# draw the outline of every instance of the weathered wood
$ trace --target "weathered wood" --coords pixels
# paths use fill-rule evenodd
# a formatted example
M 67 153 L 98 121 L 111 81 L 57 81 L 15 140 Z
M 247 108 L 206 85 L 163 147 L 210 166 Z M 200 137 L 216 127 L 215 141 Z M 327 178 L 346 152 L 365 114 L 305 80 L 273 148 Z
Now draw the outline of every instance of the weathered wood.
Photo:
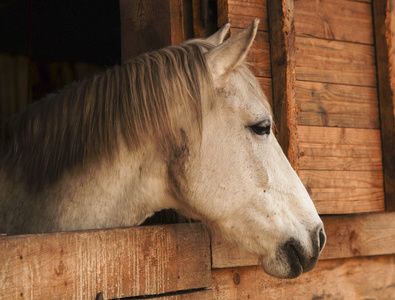
M 381 147 L 379 146 L 350 145 L 332 144 L 308 143 L 303 143 L 299 143 L 300 149 L 300 156 L 328 157 L 353 158 L 369 158 L 376 159 L 381 158 Z
M 347 258 L 357 256 L 368 256 L 393 254 L 395 251 L 395 213 L 380 213 L 378 214 L 346 215 L 332 216 L 323 216 L 322 219 L 324 223 L 327 236 L 327 244 L 320 258 L 322 260 L 341 258 Z M 212 236 L 212 268 L 223 268 L 258 265 L 259 261 L 258 257 L 249 253 L 240 251 L 239 247 L 229 243 L 219 236 Z
M 267 1 L 269 27 L 270 45 L 270 49 L 272 69 L 273 93 L 273 107 L 275 123 L 277 124 L 277 138 L 284 152 L 295 170 L 298 170 L 297 119 L 297 110 L 295 92 L 295 43 L 294 10 L 294 1 L 281 0 L 283 1 Z
M 228 0 L 228 18 L 222 25 L 227 22 L 231 24 L 231 26 L 235 28 L 239 28 L 243 29 L 249 25 L 253 19 L 257 18 L 261 20 L 258 26 L 258 30 L 268 31 L 267 16 L 267 11 L 266 0 Z
M 180 44 L 184 39 L 183 4 L 183 0 L 120 0 L 121 25 L 122 61 L 124 62 L 133 57 L 142 53 L 164 47 L 173 44 Z
M 381 0 L 383 1 L 374 0 L 373 5 L 375 34 L 377 67 L 379 100 L 380 106 L 381 128 L 381 133 L 383 145 L 383 164 L 386 205 L 387 211 L 395 211 L 395 69 L 395 1 L 393 0 Z
M 298 117 L 298 125 L 321 126 L 329 126 L 355 128 L 359 128 L 380 129 L 380 124 L 378 106 L 377 88 L 375 88 L 313 82 L 296 81 L 296 97 L 299 110 Z
M 248 65 L 250 69 L 254 74 L 255 76 L 264 77 L 268 78 L 271 77 L 271 66 L 270 59 L 269 44 L 268 33 L 263 31 L 258 31 L 252 46 L 248 54 L 247 59 Z M 235 28 L 231 28 L 230 31 L 231 37 L 241 31 L 241 29 Z
M 300 170 L 299 176 L 307 189 L 312 188 L 351 188 L 355 189 L 360 188 L 383 188 L 383 177 L 381 171 L 332 171 Z
M 313 200 L 319 214 L 352 214 L 368 212 L 381 212 L 385 210 L 384 193 L 382 188 L 357 188 L 359 189 L 351 188 L 308 188 L 308 192 Z
M 211 290 L 204 290 L 202 291 L 198 291 L 196 292 L 194 291 L 186 293 L 182 293 L 174 295 L 165 296 L 159 297 L 155 295 L 151 297 L 147 297 L 145 296 L 140 299 L 146 299 L 167 300 L 212 300 L 213 298 L 213 291 Z
M 307 36 L 332 40 L 336 40 L 353 42 L 373 45 L 373 36 L 372 9 L 370 3 L 354 2 L 343 0 L 323 0 L 319 1 L 303 0 L 295 1 L 295 23 L 296 35 L 303 36 Z
M 100 291 L 107 298 L 157 294 L 175 291 L 202 288 L 210 286 L 210 247 L 207 233 L 200 224 L 179 224 L 175 225 L 153 226 L 103 230 L 34 235 L 0 237 L 0 299 L 9 299 L 21 296 L 31 299 L 54 299 L 58 298 L 71 299 L 93 299 Z
M 381 147 L 380 130 L 368 129 L 340 128 L 327 127 L 305 126 L 298 126 L 299 134 L 299 142 L 301 143 L 322 144 L 323 146 L 328 145 L 355 145 L 369 147 Z
M 349 157 L 345 158 L 335 157 L 318 157 L 304 156 L 300 156 L 299 160 L 300 164 L 300 169 L 307 170 L 324 170 L 357 171 L 382 171 L 382 164 L 381 157 L 371 158 L 355 158 Z
M 394 299 L 395 291 L 395 256 L 391 256 L 386 256 L 367 258 L 340 259 L 324 261 L 320 261 L 314 269 L 308 273 L 302 275 L 298 278 L 290 280 L 278 279 L 266 275 L 260 267 L 248 267 L 232 269 L 213 270 L 212 277 L 214 295 L 214 299 L 331 299 Z
M 376 87 L 376 68 L 374 47 L 371 45 L 366 45 L 344 42 L 296 36 L 296 60 L 296 79 L 306 81 L 334 83 L 362 86 Z

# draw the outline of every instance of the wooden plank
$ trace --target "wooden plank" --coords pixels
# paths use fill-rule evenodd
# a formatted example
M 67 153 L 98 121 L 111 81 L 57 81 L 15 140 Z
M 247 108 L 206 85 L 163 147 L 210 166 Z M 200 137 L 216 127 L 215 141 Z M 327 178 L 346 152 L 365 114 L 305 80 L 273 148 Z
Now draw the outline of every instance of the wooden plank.
M 313 143 L 300 143 L 300 151 L 299 155 L 302 156 L 327 157 L 352 158 L 369 158 L 376 159 L 381 158 L 381 146 L 348 145 L 325 144 Z
M 388 211 L 395 211 L 395 69 L 395 41 L 394 37 L 395 33 L 395 0 L 385 0 L 381 1 L 375 0 L 373 4 L 375 35 L 377 68 L 381 126 L 381 132 L 383 144 L 383 158 L 384 178 L 386 205 Z
M 94 299 L 99 292 L 103 292 L 104 298 L 111 298 L 144 295 L 151 295 L 175 291 L 210 287 L 210 248 L 208 234 L 198 222 L 194 224 L 180 224 L 160 226 L 151 226 L 102 230 L 19 236 L 0 237 L 0 299 L 9 299 L 21 296 L 33 299 L 53 299 L 57 298 L 74 299 Z
M 258 18 L 261 20 L 258 26 L 258 30 L 268 31 L 267 15 L 267 11 L 266 0 L 228 0 L 228 23 L 230 23 L 232 27 L 244 29 L 246 27 L 251 23 L 253 19 Z
M 277 126 L 276 131 L 278 140 L 283 150 L 294 169 L 298 170 L 297 117 L 297 110 L 295 92 L 295 31 L 293 15 L 294 13 L 294 1 L 281 0 L 283 1 L 267 1 L 268 11 L 271 61 L 272 67 L 273 93 L 273 103 L 274 119 Z
M 298 115 L 298 124 L 302 125 L 317 126 L 339 127 L 350 128 L 361 128 L 380 129 L 380 125 L 379 120 L 375 115 L 377 109 L 372 109 L 372 115 L 370 114 L 365 115 L 345 114 L 344 112 L 338 113 L 327 113 L 325 108 L 332 108 L 334 109 L 341 108 L 342 105 L 337 107 L 326 107 L 322 104 L 322 112 L 315 112 L 303 111 L 304 107 L 303 107 Z M 372 107 L 366 107 L 367 110 Z
M 373 45 L 373 34 L 372 9 L 370 3 L 352 2 L 344 0 L 323 0 L 319 1 L 303 0 L 299 0 L 295 2 L 295 23 L 296 35 L 303 36 L 307 36 L 332 40 L 346 41 Z
M 327 170 L 352 171 L 382 171 L 382 164 L 381 157 L 371 158 L 354 158 L 346 157 L 348 158 L 340 157 L 324 157 L 300 156 L 299 159 L 300 165 L 300 169 L 305 170 L 319 170 L 323 171 Z
M 268 32 L 258 31 L 252 46 L 248 54 L 247 59 L 248 64 L 250 69 L 254 74 L 255 76 L 264 77 L 268 78 L 271 77 L 271 68 L 269 48 Z M 230 31 L 231 37 L 241 31 L 241 29 L 235 28 L 231 28 Z
M 360 188 L 356 189 L 352 188 L 308 188 L 308 191 L 314 203 L 319 214 L 352 214 L 368 212 L 381 212 L 385 210 L 384 193 L 382 188 Z
M 395 253 L 395 213 L 381 213 L 377 214 L 344 215 L 332 216 L 322 216 L 327 236 L 327 244 L 320 258 L 322 260 L 360 256 L 386 255 Z M 219 236 L 212 235 L 212 269 L 223 268 L 259 265 L 259 258 L 252 254 L 240 250 L 238 246 L 229 243 Z
M 212 274 L 212 278 L 214 293 L 214 299 L 291 299 L 295 300 L 314 299 L 394 299 L 395 291 L 395 255 L 366 258 L 341 259 L 325 261 L 320 261 L 314 269 L 308 273 L 304 274 L 298 278 L 290 280 L 278 279 L 266 275 L 260 267 L 249 267 L 230 269 L 214 270 Z
M 370 147 L 381 147 L 380 131 L 373 129 L 364 129 L 344 128 L 324 127 L 302 126 L 298 126 L 298 134 L 299 142 L 302 143 L 318 144 L 327 145 L 352 145 Z
M 121 34 L 122 61 L 124 62 L 142 53 L 164 47 L 173 44 L 180 44 L 185 38 L 184 33 L 183 10 L 183 0 L 138 0 L 134 1 L 126 0 L 120 0 Z
M 296 36 L 296 60 L 296 79 L 306 81 L 333 83 L 362 86 L 376 87 L 376 68 L 374 47 L 371 45 L 364 45 L 360 44 L 336 41 Z
M 306 189 L 313 188 L 350 188 L 354 189 L 363 188 L 383 188 L 383 179 L 382 172 L 378 171 L 328 171 L 304 170 L 300 170 L 299 175 L 300 178 L 306 187 Z
M 296 81 L 296 97 L 299 110 L 298 117 L 298 125 L 321 126 L 327 126 L 380 129 L 377 89 L 375 88 L 313 82 Z

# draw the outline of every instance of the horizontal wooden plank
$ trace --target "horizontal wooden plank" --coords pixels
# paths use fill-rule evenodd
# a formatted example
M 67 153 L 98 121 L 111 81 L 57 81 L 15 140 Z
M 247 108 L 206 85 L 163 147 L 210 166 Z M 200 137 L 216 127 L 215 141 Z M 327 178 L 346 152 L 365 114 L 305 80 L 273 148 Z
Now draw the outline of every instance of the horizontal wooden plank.
M 360 2 L 354 2 L 343 0 L 323 0 L 319 1 L 303 0 L 295 1 L 295 12 L 294 17 L 296 34 L 302 36 L 310 36 L 324 39 L 346 41 L 373 45 L 373 33 L 372 10 L 371 4 Z
M 248 267 L 231 269 L 213 270 L 212 277 L 214 295 L 214 299 L 291 299 L 295 300 L 299 299 L 303 300 L 308 299 L 394 299 L 395 291 L 395 255 L 366 258 L 341 259 L 324 261 L 320 261 L 312 271 L 292 280 L 277 279 L 266 275 L 260 267 Z
M 357 188 L 359 189 L 351 188 L 308 188 L 307 190 L 314 203 L 319 214 L 351 214 L 369 212 L 381 212 L 385 210 L 384 191 L 382 188 Z
M 372 114 L 363 115 L 363 116 L 360 115 L 340 113 L 329 113 L 325 112 L 325 108 L 322 107 L 324 111 L 320 112 L 308 112 L 301 110 L 298 115 L 297 121 L 299 125 L 320 126 L 336 127 L 351 128 L 357 128 L 380 129 L 380 124 L 379 119 L 375 116 L 376 110 L 372 110 Z
M 267 78 L 271 77 L 271 70 L 270 57 L 269 46 L 268 33 L 263 31 L 258 31 L 255 39 L 247 57 L 247 61 L 249 66 L 251 70 L 256 76 L 263 77 L 267 77 Z M 236 34 L 241 31 L 241 29 L 235 28 L 231 28 L 230 32 L 232 36 Z
M 88 231 L 18 236 L 0 237 L 0 299 L 10 299 L 19 296 L 31 299 L 94 299 L 99 292 L 103 292 L 104 298 L 112 298 L 143 295 L 151 295 L 175 291 L 210 287 L 210 248 L 208 235 L 200 223 L 182 224 Z
M 298 137 L 300 143 L 319 144 L 324 145 L 352 145 L 370 147 L 381 147 L 380 131 L 373 129 L 365 129 L 343 128 L 326 127 L 308 126 L 298 126 Z
M 328 126 L 375 129 L 380 129 L 377 88 L 363 87 L 335 84 L 312 82 L 296 81 L 296 94 L 297 104 L 299 109 L 298 120 L 298 125 L 323 126 Z
M 360 256 L 386 255 L 395 253 L 395 213 L 380 213 L 376 214 L 345 215 L 331 216 L 322 216 L 327 236 L 327 244 L 320 258 L 322 260 Z M 259 265 L 259 258 L 255 255 L 241 251 L 239 247 L 231 244 L 218 235 L 212 235 L 212 268 L 223 268 Z
M 368 158 L 377 159 L 381 157 L 381 146 L 348 145 L 325 144 L 313 143 L 304 143 L 300 142 L 299 145 L 300 152 L 299 153 L 300 156 L 328 157 L 363 158 Z
M 296 79 L 306 81 L 334 83 L 360 86 L 377 87 L 376 77 L 375 52 L 373 45 L 366 45 L 344 42 L 297 36 L 295 39 L 296 47 L 295 59 L 296 65 Z
M 377 88 L 373 87 L 369 87 L 353 86 L 340 84 L 326 83 L 302 81 L 296 81 L 296 89 L 297 101 L 323 101 L 332 104 L 338 104 L 345 103 L 348 105 L 353 105 L 357 106 L 361 104 L 369 104 L 378 106 L 378 95 Z M 358 109 L 357 107 L 353 109 Z
M 232 27 L 245 29 L 244 28 L 251 24 L 252 20 L 256 18 L 260 19 L 260 22 L 258 26 L 258 30 L 268 31 L 267 8 L 266 4 L 266 0 L 261 1 L 257 0 L 228 0 L 228 21 Z
M 297 173 L 307 189 L 312 188 L 350 188 L 354 189 L 363 188 L 383 188 L 383 179 L 382 172 L 376 171 L 325 171 L 305 170 L 301 170 Z
M 382 161 L 381 157 L 371 158 L 335 157 L 327 157 L 319 156 L 321 157 L 309 156 L 301 156 L 299 159 L 300 169 L 305 170 L 324 170 L 357 171 L 382 171 Z

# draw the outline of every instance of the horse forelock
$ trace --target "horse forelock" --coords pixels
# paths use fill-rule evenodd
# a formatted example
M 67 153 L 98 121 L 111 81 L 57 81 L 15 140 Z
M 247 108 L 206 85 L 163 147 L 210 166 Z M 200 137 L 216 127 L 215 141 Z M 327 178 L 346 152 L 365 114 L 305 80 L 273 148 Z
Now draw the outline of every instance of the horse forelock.
M 58 181 L 65 171 L 77 168 L 84 169 L 91 163 L 99 163 L 104 158 L 111 159 L 116 155 L 121 139 L 131 151 L 136 150 L 148 140 L 154 140 L 162 154 L 182 146 L 183 138 L 179 122 L 174 116 L 174 112 L 181 109 L 200 133 L 202 125 L 202 99 L 211 99 L 214 95 L 212 78 L 205 61 L 202 48 L 196 44 L 184 44 L 180 46 L 173 46 L 139 56 L 126 64 L 112 69 L 81 82 L 73 84 L 56 94 L 48 95 L 42 100 L 30 106 L 12 118 L 4 130 L 0 155 L 0 168 L 8 174 L 11 179 L 24 182 L 31 191 L 40 191 L 46 185 Z

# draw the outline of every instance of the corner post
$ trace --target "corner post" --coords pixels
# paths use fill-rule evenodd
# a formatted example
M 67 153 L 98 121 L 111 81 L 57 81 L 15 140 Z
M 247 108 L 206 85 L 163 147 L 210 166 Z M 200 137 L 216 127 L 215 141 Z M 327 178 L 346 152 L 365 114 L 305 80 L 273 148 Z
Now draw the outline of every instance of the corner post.
M 395 51 L 395 0 L 373 0 L 373 11 L 375 38 L 377 70 L 378 89 L 381 129 L 383 174 L 384 180 L 384 187 L 386 206 L 386 211 L 395 211 Z
M 279 1 L 267 1 L 270 49 L 272 75 L 273 95 L 273 108 L 278 140 L 284 152 L 288 158 L 291 164 L 296 171 L 299 169 L 298 156 L 297 113 L 297 109 L 295 93 L 295 39 L 294 14 L 294 0 L 281 0 Z

